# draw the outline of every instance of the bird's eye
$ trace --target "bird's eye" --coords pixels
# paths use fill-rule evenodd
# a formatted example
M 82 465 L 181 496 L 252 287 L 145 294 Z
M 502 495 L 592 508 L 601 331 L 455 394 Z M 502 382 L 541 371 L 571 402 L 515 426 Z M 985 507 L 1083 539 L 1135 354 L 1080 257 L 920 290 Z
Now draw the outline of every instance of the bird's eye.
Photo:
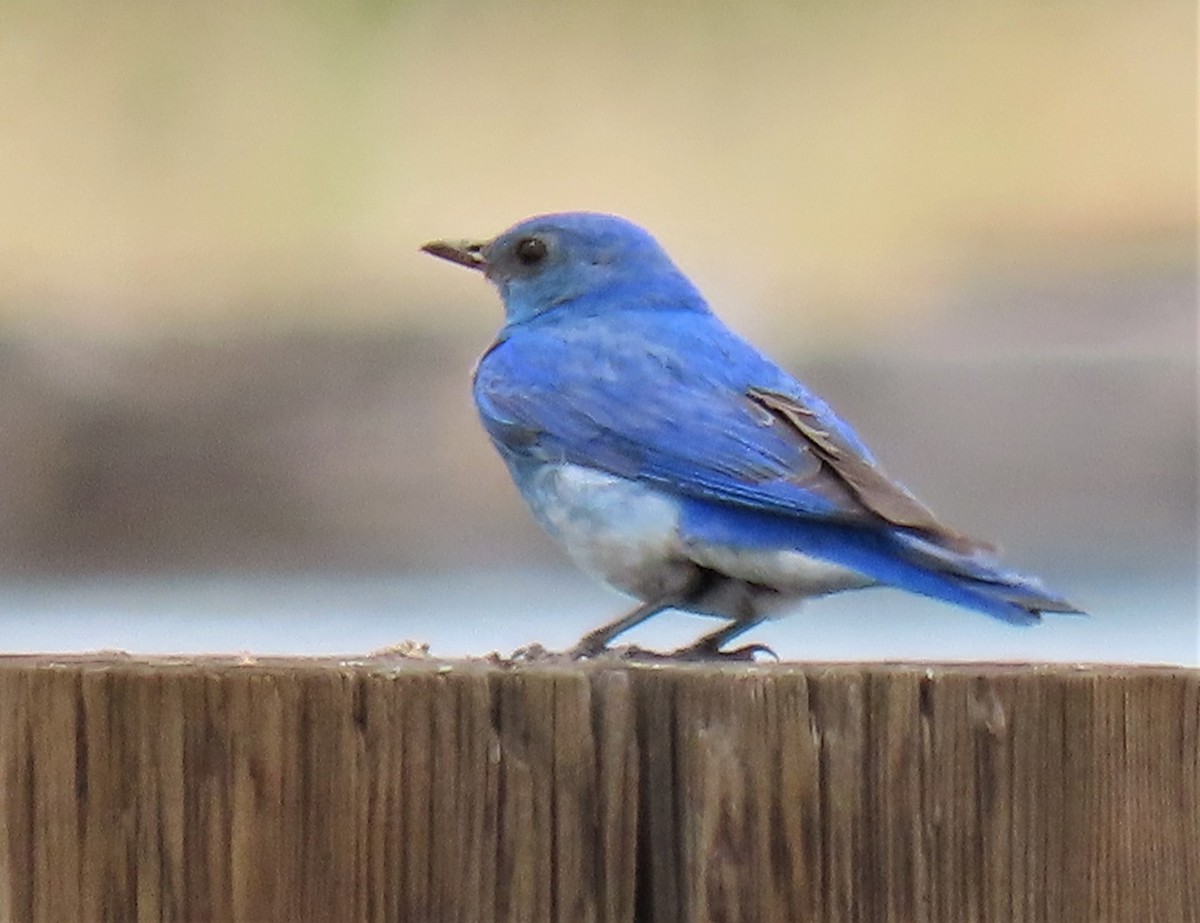
M 541 262 L 547 254 L 547 246 L 542 239 L 535 237 L 528 237 L 520 240 L 516 245 L 515 252 L 520 263 L 526 266 L 532 266 Z

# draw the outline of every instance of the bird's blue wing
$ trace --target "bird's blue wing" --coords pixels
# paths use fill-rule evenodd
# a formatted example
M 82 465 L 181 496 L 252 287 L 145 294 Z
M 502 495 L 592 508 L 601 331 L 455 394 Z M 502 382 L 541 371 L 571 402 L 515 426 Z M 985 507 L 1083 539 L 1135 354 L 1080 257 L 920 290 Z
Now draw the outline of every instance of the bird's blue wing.
M 569 462 L 655 483 L 682 496 L 689 533 L 704 540 L 797 549 L 860 571 L 884 583 L 970 607 L 1016 624 L 1032 624 L 1042 611 L 1079 611 L 1032 578 L 1001 568 L 991 548 L 939 523 L 907 490 L 887 477 L 858 437 L 822 401 L 710 316 L 683 312 L 622 312 L 620 319 L 567 315 L 566 320 L 510 330 L 479 363 L 474 394 L 488 432 L 503 454 L 540 461 Z
M 623 476 L 648 479 L 680 494 L 781 514 L 905 528 L 966 553 L 985 547 L 940 524 L 909 492 L 886 476 L 854 432 L 814 395 L 708 314 L 690 311 L 622 312 L 620 317 L 587 317 L 581 311 L 512 330 L 480 361 L 474 394 L 486 427 L 501 451 L 585 465 Z

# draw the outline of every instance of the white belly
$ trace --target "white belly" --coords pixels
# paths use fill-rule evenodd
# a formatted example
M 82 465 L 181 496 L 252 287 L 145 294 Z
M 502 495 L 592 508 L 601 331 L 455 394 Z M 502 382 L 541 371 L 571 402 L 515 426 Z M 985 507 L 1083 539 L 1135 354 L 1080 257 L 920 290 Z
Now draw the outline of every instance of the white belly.
M 641 599 L 659 598 L 685 586 L 694 571 L 682 549 L 678 536 L 679 508 L 674 500 L 638 483 L 581 466 L 544 464 L 525 476 L 517 475 L 523 494 L 536 518 L 582 569 Z
M 770 587 L 786 598 L 818 596 L 853 588 L 871 586 L 875 581 L 856 571 L 792 550 L 773 551 L 745 550 L 716 545 L 694 545 L 689 547 L 690 557 L 700 565 L 754 585 Z
M 513 472 L 536 518 L 582 569 L 643 600 L 659 599 L 682 591 L 694 578 L 699 567 L 722 574 L 742 586 L 722 588 L 697 609 L 736 618 L 743 597 L 752 597 L 757 611 L 775 610 L 790 600 L 872 585 L 873 581 L 857 572 L 792 550 L 747 550 L 729 546 L 685 541 L 679 532 L 680 508 L 677 500 L 643 484 L 581 466 L 541 464 L 532 470 Z

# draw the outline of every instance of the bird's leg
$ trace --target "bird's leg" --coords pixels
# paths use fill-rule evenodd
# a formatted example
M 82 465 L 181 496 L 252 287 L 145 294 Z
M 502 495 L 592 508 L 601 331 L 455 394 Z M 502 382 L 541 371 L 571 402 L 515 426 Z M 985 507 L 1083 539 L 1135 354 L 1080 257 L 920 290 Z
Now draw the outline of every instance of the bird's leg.
M 703 636 L 692 645 L 672 652 L 673 657 L 692 660 L 726 659 L 752 661 L 756 653 L 767 653 L 778 660 L 778 657 L 770 647 L 762 644 L 749 644 L 730 651 L 721 650 L 729 641 L 766 620 L 764 616 L 755 615 L 732 620 L 717 630 Z
M 571 651 L 571 656 L 576 659 L 594 656 L 602 652 L 612 640 L 622 633 L 640 624 L 657 613 L 670 607 L 669 603 L 659 600 L 654 600 L 643 603 L 621 617 L 584 635 Z
M 712 571 L 704 568 L 696 568 L 690 575 L 683 588 L 671 594 L 647 601 L 620 618 L 585 635 L 570 652 L 574 659 L 593 656 L 603 651 L 612 640 L 622 633 L 645 621 L 657 613 L 681 604 L 681 600 L 695 599 L 704 593 L 721 576 Z

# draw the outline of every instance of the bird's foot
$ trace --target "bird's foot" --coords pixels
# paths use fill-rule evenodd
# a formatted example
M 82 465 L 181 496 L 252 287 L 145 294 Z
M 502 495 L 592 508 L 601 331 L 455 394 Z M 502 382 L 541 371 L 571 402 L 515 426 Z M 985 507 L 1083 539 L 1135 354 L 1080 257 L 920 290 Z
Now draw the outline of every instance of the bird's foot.
M 605 639 L 587 635 L 578 642 L 568 653 L 572 660 L 592 659 L 609 651 Z
M 665 663 L 677 659 L 675 652 L 660 652 L 633 644 L 626 644 L 615 646 L 585 646 L 581 644 L 566 653 L 572 660 L 605 660 L 611 662 L 643 662 Z
M 625 661 L 652 660 L 664 660 L 669 659 L 670 655 L 656 652 L 636 645 L 629 644 L 612 647 L 605 645 L 587 645 L 579 644 L 566 653 L 573 660 L 590 660 L 601 659 Z
M 549 650 L 536 641 L 528 645 L 515 649 L 508 659 L 509 663 L 533 663 L 550 661 L 560 658 L 562 655 Z
M 675 650 L 670 654 L 671 659 L 688 661 L 755 662 L 756 654 L 765 654 L 777 661 L 781 660 L 776 652 L 769 646 L 759 643 L 748 644 L 729 650 L 722 650 L 718 644 L 703 639 L 694 645 Z

